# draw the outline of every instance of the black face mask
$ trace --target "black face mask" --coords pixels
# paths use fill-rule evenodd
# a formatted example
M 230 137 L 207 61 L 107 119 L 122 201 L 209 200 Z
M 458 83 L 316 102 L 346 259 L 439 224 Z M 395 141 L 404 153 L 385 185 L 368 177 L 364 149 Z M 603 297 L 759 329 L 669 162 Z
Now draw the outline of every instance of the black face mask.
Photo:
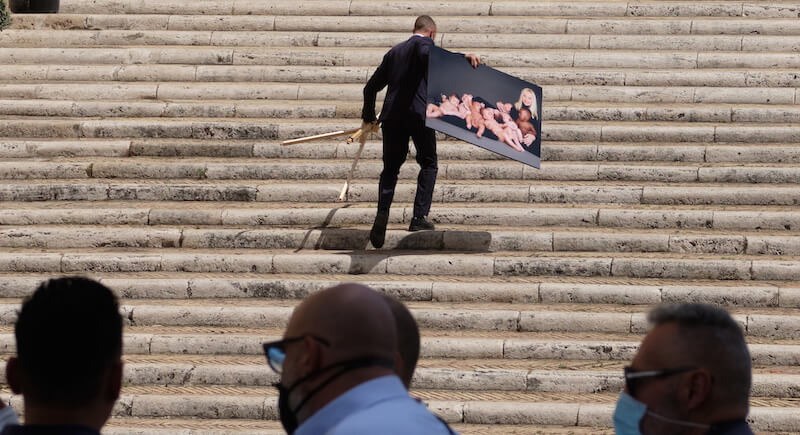
M 297 418 L 297 414 L 313 395 L 317 393 L 336 379 L 350 371 L 366 367 L 378 366 L 390 369 L 394 369 L 394 362 L 386 359 L 367 357 L 339 362 L 320 369 L 309 374 L 294 382 L 290 387 L 286 387 L 279 383 L 273 384 L 279 391 L 278 405 L 279 415 L 282 426 L 286 430 L 288 434 L 293 434 L 299 424 Z M 305 396 L 295 409 L 291 409 L 289 402 L 289 394 L 301 384 L 321 374 L 337 367 L 342 368 L 324 381 Z

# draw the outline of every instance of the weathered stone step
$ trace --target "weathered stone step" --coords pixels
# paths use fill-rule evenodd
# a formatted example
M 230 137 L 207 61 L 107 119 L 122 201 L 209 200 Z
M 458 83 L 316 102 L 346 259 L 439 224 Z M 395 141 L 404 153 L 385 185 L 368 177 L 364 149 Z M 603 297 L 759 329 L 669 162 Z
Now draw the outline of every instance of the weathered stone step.
M 275 66 L 265 65 L 161 65 L 157 64 L 141 65 L 86 65 L 17 64 L 4 66 L 3 81 L 109 81 L 132 82 L 228 82 L 353 83 L 364 84 L 375 66 L 350 67 L 344 66 L 320 66 L 312 68 L 292 65 Z M 738 70 L 734 69 L 657 69 L 577 68 L 544 68 L 533 67 L 500 67 L 499 70 L 543 86 L 566 85 L 595 86 L 691 86 L 756 88 L 763 87 L 800 87 L 800 80 L 793 69 L 780 69 L 774 68 Z
M 561 332 L 576 332 L 589 331 L 622 334 L 647 332 L 648 326 L 645 312 L 605 312 L 603 307 L 598 307 L 592 312 L 583 311 L 577 312 L 566 307 L 564 311 L 547 311 L 562 305 L 549 306 L 525 305 L 522 311 L 501 308 L 509 304 L 485 304 L 486 308 L 478 308 L 482 305 L 449 305 L 438 303 L 415 302 L 408 305 L 420 328 L 445 330 L 458 329 L 482 331 Z M 126 315 L 126 321 L 143 326 L 192 326 L 255 328 L 284 328 L 294 308 L 281 301 L 269 301 L 271 306 L 241 306 L 230 304 L 223 306 L 209 304 L 199 305 L 163 299 L 159 305 L 122 305 L 121 309 Z M 795 339 L 800 331 L 800 323 L 794 315 L 763 314 L 732 314 L 748 336 L 776 339 Z M 15 322 L 19 304 L 0 305 L 3 323 Z M 747 308 L 744 313 L 758 312 L 759 308 Z M 763 309 L 764 314 L 774 309 Z
M 415 233 L 392 229 L 386 234 L 387 242 L 383 249 L 403 249 L 463 252 L 534 251 L 539 252 L 657 252 L 730 255 L 800 256 L 800 236 L 765 234 L 687 233 L 686 230 L 665 232 L 631 232 L 625 229 L 616 231 L 566 227 L 559 231 L 526 227 L 512 227 L 499 230 L 475 230 L 471 227 L 451 227 L 438 230 Z M 69 249 L 76 248 L 156 248 L 225 249 L 365 250 L 372 249 L 369 240 L 369 228 L 331 229 L 264 229 L 230 228 L 223 229 L 161 228 L 128 226 L 122 227 L 36 227 L 0 228 L 0 247 L 15 248 Z
M 10 117 L 0 120 L 0 137 L 77 139 L 82 138 L 112 138 L 116 139 L 146 137 L 185 139 L 240 139 L 263 140 L 290 139 L 334 131 L 351 129 L 360 124 L 358 119 L 321 119 L 311 120 L 287 118 L 248 119 L 170 118 L 101 119 L 85 118 Z M 643 142 L 722 143 L 741 142 L 784 143 L 796 141 L 800 134 L 800 124 L 734 123 L 721 124 L 717 123 L 639 122 L 546 121 L 543 126 L 542 139 L 548 141 L 582 142 L 593 141 L 639 143 Z
M 374 16 L 378 10 L 380 15 L 391 16 L 395 15 L 406 16 L 427 13 L 444 16 L 455 15 L 535 16 L 544 10 L 553 16 L 593 16 L 614 17 L 635 16 L 666 17 L 683 16 L 780 18 L 785 17 L 797 17 L 797 10 L 778 2 L 761 2 L 754 4 L 739 1 L 697 2 L 676 1 L 650 2 L 599 1 L 593 3 L 570 1 L 539 1 L 531 2 L 535 7 L 520 9 L 518 1 L 443 1 L 432 5 L 419 1 L 385 1 L 378 4 L 369 0 L 338 0 L 316 1 L 301 5 L 285 3 L 279 0 L 238 0 L 234 1 L 212 0 L 188 4 L 179 0 L 164 1 L 158 0 L 106 0 L 87 3 L 80 0 L 63 0 L 59 11 L 66 13 L 107 13 L 111 11 L 122 14 L 165 14 L 270 15 L 351 15 Z
M 554 370 L 498 369 L 463 370 L 447 368 L 433 368 L 419 367 L 415 372 L 411 388 L 414 393 L 422 393 L 426 390 L 493 391 L 522 391 L 538 393 L 618 393 L 625 387 L 621 368 L 613 370 Z M 268 387 L 279 381 L 279 377 L 263 362 L 254 365 L 141 363 L 126 363 L 124 377 L 126 385 L 144 387 L 149 385 L 199 387 L 223 386 Z M 779 374 L 774 372 L 768 374 L 754 373 L 753 378 L 752 395 L 755 401 L 771 398 L 798 398 L 798 393 L 794 387 L 799 382 L 798 375 Z
M 0 47 L 44 47 L 49 48 L 81 46 L 85 47 L 104 46 L 171 46 L 270 47 L 337 47 L 341 48 L 390 47 L 409 38 L 408 32 L 373 32 L 367 33 L 300 31 L 289 32 L 283 31 L 199 31 L 153 30 L 145 32 L 138 30 L 40 30 L 34 31 L 12 29 L 0 34 Z M 638 50 L 645 46 L 649 50 L 672 50 L 774 52 L 798 51 L 799 36 L 727 35 L 612 35 L 566 34 L 562 32 L 547 34 L 511 33 L 501 34 L 440 32 L 434 42 L 445 49 L 556 49 Z
M 515 360 L 519 361 L 536 359 L 585 361 L 590 362 L 614 361 L 627 363 L 634 357 L 643 334 L 627 334 L 551 332 L 476 331 L 460 330 L 422 330 L 421 358 L 442 358 Z M 152 327 L 130 326 L 124 336 L 124 354 L 130 355 L 196 355 L 203 358 L 210 355 L 227 355 L 263 357 L 263 342 L 281 339 L 282 329 L 259 330 L 250 328 L 188 327 Z M 788 367 L 800 366 L 800 343 L 796 340 L 787 340 L 748 336 L 747 340 L 753 364 L 762 367 L 775 366 Z M 11 326 L 0 326 L 5 332 L 0 335 L 0 350 L 6 354 L 15 352 L 16 344 Z
M 288 162 L 263 162 L 219 160 L 206 163 L 196 162 L 171 162 L 143 159 L 123 159 L 99 160 L 91 161 L 51 162 L 28 162 L 22 167 L 18 161 L 0 161 L 0 179 L 13 180 L 40 179 L 129 179 L 266 180 L 326 180 L 347 178 L 351 166 L 349 161 L 324 161 L 312 160 Z M 688 164 L 656 165 L 649 164 L 543 163 L 539 169 L 508 160 L 499 162 L 466 163 L 445 161 L 439 163 L 438 180 L 528 180 L 653 182 L 668 183 L 725 183 L 800 184 L 800 166 L 793 164 L 748 167 L 716 165 L 700 166 Z M 359 179 L 378 179 L 383 169 L 383 163 L 375 160 L 361 160 L 352 175 Z M 400 170 L 399 179 L 412 180 L 417 178 L 419 167 L 405 164 Z
M 555 414 L 559 415 L 566 410 L 557 404 L 533 404 L 523 403 L 519 405 L 526 414 L 509 417 L 515 404 L 507 402 L 501 403 L 503 416 L 494 418 L 487 414 L 478 417 L 474 402 L 464 402 L 462 413 L 455 413 L 450 424 L 453 429 L 464 435 L 473 434 L 487 435 L 502 434 L 533 435 L 544 434 L 568 434 L 573 435 L 594 434 L 613 434 L 611 418 L 614 405 L 582 404 L 575 413 L 574 419 L 564 417 L 564 425 L 529 424 L 524 421 L 550 421 L 546 416 Z M 284 429 L 276 429 L 263 420 L 199 420 L 128 418 L 113 417 L 104 428 L 104 433 L 119 435 L 164 435 L 169 434 L 192 435 L 219 435 L 223 434 L 250 435 L 265 434 L 270 435 L 285 434 Z M 792 428 L 794 423 L 789 422 L 786 410 L 781 408 L 753 407 L 750 414 L 751 424 L 763 433 L 782 430 L 779 428 Z M 439 405 L 431 402 L 430 406 L 443 412 Z M 600 417 L 595 413 L 602 410 L 607 414 Z M 505 422 L 498 424 L 494 419 Z M 466 406 L 471 407 L 466 412 Z
M 532 180 L 524 183 L 500 184 L 498 180 L 491 184 L 477 180 L 467 184 L 453 184 L 439 183 L 433 197 L 434 203 L 453 202 L 549 203 L 553 204 L 574 203 L 591 204 L 716 205 L 749 205 L 794 206 L 800 203 L 800 190 L 795 186 L 707 185 L 673 185 L 649 184 L 581 182 L 565 182 L 554 184 Z M 0 201 L 97 201 L 116 200 L 163 201 L 225 201 L 303 203 L 312 202 L 336 202 L 343 183 L 256 183 L 222 180 L 211 183 L 192 180 L 121 180 L 111 183 L 78 179 L 70 181 L 55 182 L 43 180 L 1 184 L 0 189 Z M 355 180 L 350 186 L 349 202 L 377 202 L 377 190 L 374 181 Z M 412 202 L 415 194 L 416 184 L 398 183 L 394 202 Z
M 504 277 L 559 276 L 679 279 L 709 279 L 743 281 L 757 280 L 791 281 L 800 278 L 800 262 L 796 257 L 784 256 L 780 259 L 763 259 L 757 256 L 743 256 L 737 259 L 730 259 L 692 254 L 648 253 L 574 253 L 542 252 L 533 257 L 518 257 L 519 253 L 471 254 L 427 254 L 417 251 L 385 251 L 361 251 L 342 253 L 290 253 L 286 251 L 252 250 L 244 254 L 238 251 L 214 250 L 196 250 L 176 252 L 167 250 L 106 251 L 88 253 L 84 250 L 73 253 L 66 249 L 61 252 L 27 252 L 23 250 L 0 253 L 0 272 L 15 273 L 29 272 L 54 273 L 143 272 L 249 273 L 272 274 L 383 274 L 413 276 L 443 276 Z
M 622 373 L 624 366 L 630 361 L 603 361 L 559 359 L 493 359 L 429 358 L 423 357 L 418 362 L 418 369 L 457 371 L 479 373 L 484 370 L 498 371 L 550 373 L 561 372 L 569 373 L 574 371 L 617 374 Z M 183 367 L 208 366 L 218 367 L 225 366 L 260 366 L 264 364 L 264 355 L 198 355 L 168 354 L 146 355 L 127 354 L 122 358 L 126 365 Z M 753 365 L 753 374 L 768 376 L 778 374 L 797 376 L 800 372 L 799 366 Z
M 220 100 L 204 101 L 190 100 L 150 101 L 132 100 L 0 99 L 0 115 L 15 116 L 93 117 L 114 118 L 186 118 L 190 117 L 219 118 L 359 118 L 363 103 L 356 101 L 297 100 L 239 101 Z M 750 123 L 800 123 L 800 105 L 739 105 L 692 103 L 654 104 L 635 104 L 612 102 L 556 102 L 544 103 L 541 116 L 549 121 L 618 121 L 687 122 Z
M 275 421 L 236 419 L 237 420 L 206 420 L 173 418 L 165 419 L 140 418 L 132 417 L 112 417 L 103 428 L 103 433 L 111 435 L 224 435 L 285 435 L 285 431 L 279 423 Z M 593 427 L 535 425 L 488 425 L 453 423 L 449 425 L 459 433 L 465 435 L 505 435 L 509 434 L 526 435 L 539 435 L 543 433 L 554 434 L 586 435 L 613 434 L 613 430 Z
M 452 391 L 418 390 L 411 394 L 425 401 L 429 408 L 449 423 L 483 424 L 552 425 L 594 427 L 612 427 L 611 419 L 617 395 L 600 393 L 591 396 L 592 400 L 584 394 L 564 393 L 471 392 L 467 395 Z M 149 387 L 144 390 L 138 387 L 123 388 L 123 393 L 112 414 L 118 417 L 172 417 L 210 419 L 278 419 L 277 400 L 274 387 L 237 387 L 233 396 L 230 387 Z M 751 406 L 748 419 L 755 430 L 796 431 L 800 424 L 789 400 L 761 400 L 769 406 Z M 12 406 L 21 410 L 23 404 L 20 396 L 8 397 Z
M 443 279 L 407 281 L 408 277 L 383 281 L 368 277 L 346 276 L 324 280 L 293 277 L 279 278 L 237 278 L 208 276 L 198 277 L 187 274 L 146 274 L 95 274 L 99 279 L 122 297 L 130 299 L 264 298 L 277 299 L 293 299 L 302 298 L 343 281 L 356 281 L 406 301 L 425 301 L 450 303 L 465 302 L 541 303 L 646 305 L 660 303 L 695 302 L 738 307 L 765 307 L 800 308 L 800 290 L 791 283 L 747 282 L 728 283 L 693 281 L 661 281 L 655 284 L 651 280 L 595 278 L 589 282 L 541 277 L 532 277 L 524 282 L 516 282 L 505 280 L 462 281 L 458 282 Z M 0 297 L 21 298 L 31 294 L 46 277 L 18 275 L 0 275 Z
M 336 47 L 221 47 L 177 46 L 129 46 L 117 48 L 110 47 L 96 48 L 0 48 L 0 62 L 7 64 L 152 64 L 261 65 L 356 66 L 373 66 L 379 64 L 387 48 L 353 48 L 346 50 Z M 769 52 L 743 56 L 741 51 L 660 50 L 654 51 L 637 50 L 583 49 L 501 49 L 479 48 L 482 60 L 488 65 L 494 67 L 519 67 L 526 66 L 549 67 L 608 68 L 739 68 L 797 68 L 800 64 L 800 54 L 793 52 Z
M 0 211 L 0 225 L 216 225 L 257 227 L 266 226 L 326 228 L 371 224 L 374 218 L 374 208 L 365 204 L 350 204 L 343 206 L 332 206 L 324 203 L 312 204 L 300 209 L 265 204 L 258 207 L 247 207 L 248 203 L 229 203 L 221 206 L 215 203 L 181 203 L 123 202 L 116 204 L 110 201 L 78 208 L 70 204 L 48 203 L 6 203 L 6 207 Z M 721 231 L 742 230 L 800 231 L 800 217 L 795 211 L 778 211 L 767 208 L 751 210 L 716 210 L 706 207 L 699 209 L 649 208 L 639 209 L 631 205 L 625 208 L 547 207 L 543 204 L 527 207 L 516 204 L 494 207 L 464 206 L 451 204 L 446 207 L 435 207 L 430 216 L 433 222 L 446 225 L 592 227 L 609 228 L 715 230 Z M 389 216 L 391 224 L 409 224 L 413 209 L 396 204 Z
M 266 30 L 356 32 L 408 32 L 408 18 L 404 16 L 345 16 L 239 15 L 121 14 L 103 14 L 107 12 L 71 14 L 61 11 L 57 16 L 46 14 L 21 14 L 12 22 L 11 29 L 23 29 L 102 30 L 106 29 L 135 30 L 235 30 L 243 31 Z M 797 28 L 792 20 L 787 17 L 767 19 L 748 17 L 747 21 L 734 17 L 716 17 L 709 19 L 701 16 L 687 17 L 606 17 L 580 18 L 530 16 L 523 20 L 513 16 L 436 16 L 437 24 L 441 32 L 533 33 L 614 34 L 748 34 L 780 35 L 796 34 Z
M 161 418 L 135 417 L 126 417 L 112 416 L 103 428 L 103 433 L 110 435 L 224 435 L 228 434 L 235 435 L 285 435 L 286 432 L 278 421 L 258 419 L 199 419 L 189 418 L 183 419 L 175 417 L 167 419 Z
M 747 19 L 732 17 L 705 18 L 701 16 L 674 17 L 605 17 L 601 16 L 589 18 L 571 17 L 542 17 L 534 16 L 522 18 L 511 16 L 435 16 L 439 32 L 448 33 L 460 32 L 493 34 L 516 33 L 616 34 L 711 35 L 721 34 L 740 35 L 800 35 L 800 26 L 792 12 L 792 7 L 779 10 L 787 16 L 764 18 L 758 18 L 748 12 Z M 117 30 L 229 31 L 311 31 L 334 32 L 408 32 L 410 19 L 406 16 L 342 16 L 236 15 L 124 14 L 110 14 L 106 11 L 100 11 L 96 14 L 69 14 L 62 11 L 58 14 L 24 14 L 16 15 L 10 29 Z
M 359 145 L 327 140 L 286 147 L 275 141 L 164 139 L 131 139 L 127 140 L 97 139 L 75 140 L 7 138 L 0 138 L 0 158 L 101 157 L 126 157 L 130 156 L 149 157 L 251 157 L 277 159 L 295 158 L 350 159 L 357 153 Z M 542 145 L 542 157 L 545 162 L 564 161 L 602 161 L 629 162 L 636 161 L 730 163 L 800 163 L 800 147 L 794 144 L 705 144 L 689 145 L 681 143 L 592 143 L 544 141 Z M 438 157 L 443 160 L 500 160 L 506 158 L 466 143 L 444 139 L 437 142 Z M 369 139 L 360 156 L 365 159 L 380 159 L 382 155 L 382 143 Z M 417 150 L 410 146 L 409 160 L 413 160 Z
M 328 101 L 328 105 L 344 102 L 360 103 L 363 99 L 363 84 L 309 83 L 269 83 L 203 82 L 186 83 L 170 82 L 157 83 L 100 81 L 79 83 L 0 83 L 0 97 L 4 99 L 55 100 L 227 100 L 294 100 Z M 551 104 L 556 101 L 563 105 L 568 102 L 577 103 L 665 104 L 679 105 L 710 104 L 748 104 L 792 106 L 796 104 L 796 88 L 776 87 L 701 87 L 679 86 L 666 87 L 654 86 L 545 86 L 543 90 L 543 98 Z M 755 109 L 772 110 L 769 106 Z
M 415 391 L 428 389 L 470 391 L 521 391 L 547 393 L 619 393 L 624 387 L 623 370 L 541 370 L 519 369 L 489 369 L 467 370 L 439 367 L 435 368 L 419 367 L 415 372 L 411 387 Z M 124 381 L 128 384 L 137 386 L 158 385 L 181 386 L 269 386 L 279 381 L 279 377 L 264 362 L 253 365 L 208 365 L 145 363 L 125 363 Z M 800 394 L 795 387 L 800 381 L 800 376 L 774 372 L 770 374 L 754 373 L 751 395 L 755 398 L 799 398 Z

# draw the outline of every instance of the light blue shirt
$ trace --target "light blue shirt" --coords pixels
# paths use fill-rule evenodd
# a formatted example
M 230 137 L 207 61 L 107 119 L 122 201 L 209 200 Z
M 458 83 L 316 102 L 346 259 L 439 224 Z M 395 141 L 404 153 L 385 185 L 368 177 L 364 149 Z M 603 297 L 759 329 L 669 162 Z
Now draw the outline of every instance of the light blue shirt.
M 324 406 L 296 429 L 294 435 L 373 435 L 377 434 L 388 435 L 428 434 L 433 435 L 449 435 L 450 433 L 446 426 L 428 410 L 424 404 L 418 402 L 410 396 L 397 376 L 392 375 L 378 378 L 365 382 L 349 390 Z

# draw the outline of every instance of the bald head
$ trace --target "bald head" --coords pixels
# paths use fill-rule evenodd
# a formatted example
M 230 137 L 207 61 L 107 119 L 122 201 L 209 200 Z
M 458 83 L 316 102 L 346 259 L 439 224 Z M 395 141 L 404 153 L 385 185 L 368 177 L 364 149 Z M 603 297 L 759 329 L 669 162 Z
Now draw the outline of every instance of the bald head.
M 327 354 L 331 362 L 367 357 L 383 358 L 393 361 L 397 346 L 397 334 L 392 312 L 383 296 L 366 286 L 351 283 L 336 286 L 312 295 L 302 302 L 295 310 L 289 322 L 286 332 L 287 337 L 310 335 L 321 337 L 330 342 L 330 350 Z

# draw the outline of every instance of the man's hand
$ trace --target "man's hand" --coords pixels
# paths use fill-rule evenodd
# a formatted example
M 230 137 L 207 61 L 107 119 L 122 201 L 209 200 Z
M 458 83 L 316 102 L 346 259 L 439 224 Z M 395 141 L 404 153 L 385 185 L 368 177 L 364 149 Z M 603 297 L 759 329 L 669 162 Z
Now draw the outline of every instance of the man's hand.
M 465 57 L 471 64 L 475 69 L 477 67 L 481 64 L 479 55 L 475 54 L 466 54 Z

